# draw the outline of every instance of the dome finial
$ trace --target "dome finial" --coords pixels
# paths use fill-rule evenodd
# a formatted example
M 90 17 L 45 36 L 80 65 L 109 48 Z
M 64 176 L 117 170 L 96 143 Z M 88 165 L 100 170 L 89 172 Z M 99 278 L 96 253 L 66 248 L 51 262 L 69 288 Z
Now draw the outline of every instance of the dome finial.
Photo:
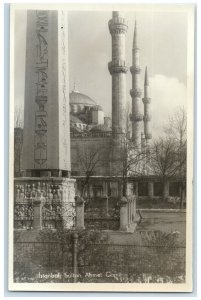
M 76 88 L 76 80 L 74 80 L 74 83 L 73 92 L 78 92 L 78 90 Z

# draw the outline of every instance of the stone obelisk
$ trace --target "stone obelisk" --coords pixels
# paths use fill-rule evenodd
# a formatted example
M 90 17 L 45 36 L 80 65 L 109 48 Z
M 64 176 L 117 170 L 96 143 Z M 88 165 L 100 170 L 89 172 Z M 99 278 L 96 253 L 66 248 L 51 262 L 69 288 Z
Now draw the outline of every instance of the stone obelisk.
M 38 11 L 28 11 L 27 16 L 26 65 L 25 94 L 24 127 L 23 165 L 26 174 L 32 176 L 45 175 L 56 176 L 67 175 L 70 171 L 70 144 L 69 109 L 68 65 L 68 54 L 67 15 L 62 11 L 50 11 L 40 10 Z
M 21 193 L 26 198 L 28 194 L 37 197 L 37 201 L 53 204 L 53 202 L 67 203 L 74 202 L 75 190 L 74 188 L 75 180 L 69 178 L 71 169 L 70 158 L 70 134 L 69 111 L 68 46 L 68 41 L 67 12 L 56 10 L 30 10 L 27 14 L 26 64 L 25 93 L 24 120 L 24 133 L 23 150 L 22 167 L 24 171 L 24 177 L 15 180 L 17 187 L 18 194 Z M 62 215 L 65 222 L 65 227 L 72 227 L 74 214 L 73 205 L 69 210 L 62 206 Z

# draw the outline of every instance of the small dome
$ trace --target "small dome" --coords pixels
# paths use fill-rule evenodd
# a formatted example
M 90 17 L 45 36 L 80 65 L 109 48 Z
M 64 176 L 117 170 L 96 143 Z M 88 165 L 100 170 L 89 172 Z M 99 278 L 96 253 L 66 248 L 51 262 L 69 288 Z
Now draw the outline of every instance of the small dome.
M 96 105 L 96 102 L 86 95 L 83 94 L 78 92 L 79 91 L 73 90 L 75 91 L 72 91 L 69 95 L 70 104 L 82 104 L 88 106 L 92 106 Z
M 73 123 L 81 123 L 82 125 L 83 121 L 81 120 L 77 117 L 71 114 L 70 115 L 70 122 Z

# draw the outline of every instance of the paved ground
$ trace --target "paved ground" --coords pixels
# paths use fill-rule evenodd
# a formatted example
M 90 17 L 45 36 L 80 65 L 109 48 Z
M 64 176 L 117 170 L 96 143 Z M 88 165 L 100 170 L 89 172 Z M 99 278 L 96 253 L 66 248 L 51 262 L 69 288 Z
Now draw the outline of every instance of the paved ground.
M 176 231 L 180 232 L 180 238 L 185 241 L 186 229 L 186 213 L 182 211 L 182 212 L 178 211 L 172 212 L 167 210 L 163 212 L 162 210 L 141 210 L 140 212 L 142 216 L 142 220 L 140 224 L 137 228 L 137 231 L 142 230 L 160 230 L 168 232 Z
M 179 231 L 179 240 L 185 243 L 186 237 L 186 215 L 185 211 L 173 210 L 175 211 L 169 210 L 145 210 L 140 210 L 142 218 L 141 223 L 137 227 L 136 231 L 134 233 L 130 233 L 114 232 L 109 234 L 111 239 L 113 243 L 122 244 L 137 244 L 141 243 L 141 238 L 139 233 L 143 231 L 145 232 L 152 231 L 161 231 L 170 232 Z

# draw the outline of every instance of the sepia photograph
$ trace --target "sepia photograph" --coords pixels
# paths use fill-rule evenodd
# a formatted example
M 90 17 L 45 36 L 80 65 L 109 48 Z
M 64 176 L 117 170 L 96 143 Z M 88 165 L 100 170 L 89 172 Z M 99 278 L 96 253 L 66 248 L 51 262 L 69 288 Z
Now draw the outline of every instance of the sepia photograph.
M 194 24 L 195 6 L 191 4 L 57 4 L 12 4 L 10 14 L 10 105 L 9 196 L 9 291 L 96 291 L 131 292 L 192 292 L 192 275 L 193 165 L 194 53 Z

